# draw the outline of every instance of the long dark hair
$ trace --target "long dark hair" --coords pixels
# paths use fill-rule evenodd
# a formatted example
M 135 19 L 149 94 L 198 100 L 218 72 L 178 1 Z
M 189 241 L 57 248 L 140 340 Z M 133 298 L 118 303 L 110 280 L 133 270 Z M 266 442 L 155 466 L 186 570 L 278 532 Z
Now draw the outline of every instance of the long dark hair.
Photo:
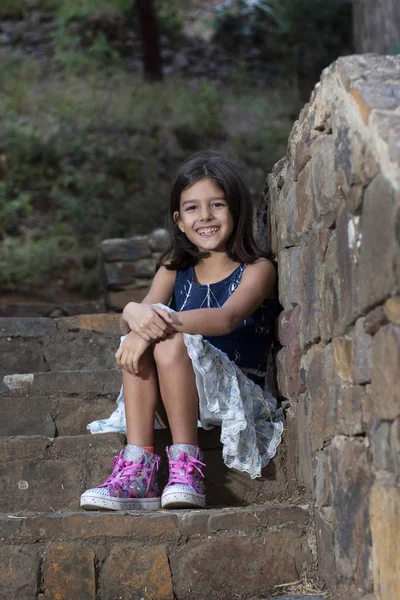
M 244 263 L 252 263 L 259 258 L 266 255 L 256 244 L 253 234 L 253 209 L 250 192 L 242 177 L 236 164 L 225 155 L 219 152 L 209 151 L 202 151 L 191 156 L 183 162 L 176 174 L 170 195 L 168 217 L 168 226 L 171 237 L 171 242 L 169 247 L 160 258 L 159 265 L 165 264 L 166 268 L 172 270 L 181 270 L 197 264 L 201 259 L 206 257 L 209 253 L 199 251 L 180 230 L 173 217 L 174 213 L 180 211 L 180 198 L 183 191 L 202 179 L 208 178 L 223 191 L 234 222 L 234 230 L 226 245 L 226 253 L 234 261 Z

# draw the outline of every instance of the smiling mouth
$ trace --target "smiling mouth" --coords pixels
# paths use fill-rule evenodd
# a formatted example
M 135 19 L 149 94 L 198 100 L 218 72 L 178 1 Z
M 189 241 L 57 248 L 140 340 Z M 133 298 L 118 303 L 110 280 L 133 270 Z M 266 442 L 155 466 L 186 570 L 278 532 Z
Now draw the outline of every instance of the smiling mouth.
M 205 237 L 209 237 L 213 235 L 217 232 L 218 232 L 220 228 L 218 227 L 211 227 L 207 228 L 202 228 L 197 230 L 197 232 L 200 236 Z

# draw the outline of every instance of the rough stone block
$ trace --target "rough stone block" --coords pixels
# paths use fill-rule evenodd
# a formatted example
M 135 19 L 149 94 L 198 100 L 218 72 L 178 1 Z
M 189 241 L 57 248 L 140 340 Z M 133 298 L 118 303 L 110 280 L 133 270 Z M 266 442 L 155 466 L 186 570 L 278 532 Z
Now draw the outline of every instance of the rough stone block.
M 103 266 L 103 273 L 104 275 L 102 285 L 106 288 L 119 287 L 132 284 L 134 282 L 135 272 L 135 262 L 106 262 Z
M 85 540 L 102 537 L 109 538 L 123 538 L 124 543 L 127 538 L 148 540 L 171 534 L 176 531 L 178 523 L 178 516 L 167 512 L 157 512 L 147 513 L 143 511 L 134 511 L 113 513 L 97 511 L 99 512 L 84 512 L 60 513 L 27 517 L 23 521 L 23 525 L 20 530 L 19 535 L 21 539 L 33 540 L 54 539 L 69 541 L 76 540 Z
M 363 430 L 366 431 L 370 430 L 373 424 L 375 419 L 374 414 L 374 397 L 372 393 L 372 386 L 369 384 L 365 386 L 365 395 L 363 400 L 362 411 L 362 422 Z
M 320 140 L 320 132 L 313 130 L 314 120 L 314 116 L 313 111 L 309 111 L 302 123 L 298 122 L 295 124 L 289 137 L 288 146 L 288 151 L 290 159 L 289 165 L 293 174 L 294 180 L 297 181 L 299 174 L 305 167 L 311 158 L 313 153 L 314 147 Z
M 139 278 L 147 278 L 151 281 L 155 274 L 156 270 L 156 263 L 157 263 L 156 259 L 152 257 L 152 258 L 141 259 L 135 262 L 135 276 Z
M 75 371 L 79 370 L 88 371 L 99 371 L 116 368 L 115 355 L 119 345 L 119 337 L 112 338 L 96 334 L 88 338 L 69 337 L 63 340 L 57 341 L 50 340 L 44 345 L 43 350 L 46 362 L 51 371 Z
M 385 315 L 389 321 L 396 325 L 400 325 L 400 295 L 395 297 L 389 298 L 386 302 L 384 306 L 384 311 Z
M 390 442 L 393 462 L 394 466 L 394 470 L 396 473 L 400 472 L 400 420 L 398 419 L 393 422 L 391 427 Z
M 387 320 L 386 316 L 384 312 L 384 306 L 378 306 L 369 312 L 366 316 L 364 322 L 364 331 L 369 335 L 375 335 L 380 328 L 382 324 L 387 324 Z
M 339 337 L 332 340 L 334 356 L 334 368 L 336 376 L 346 383 L 351 383 L 352 381 L 351 356 L 352 358 L 352 339 L 347 337 Z
M 312 450 L 322 449 L 326 440 L 337 433 L 337 402 L 338 388 L 334 376 L 334 367 L 333 346 L 330 344 L 316 352 L 310 363 L 307 375 L 307 394 L 309 399 L 310 411 L 310 425 Z
M 297 272 L 300 280 L 300 304 L 302 308 L 301 315 L 300 344 L 303 349 L 307 343 L 316 341 L 320 337 L 321 331 L 322 309 L 322 301 L 325 291 L 323 288 L 323 268 L 324 258 L 329 239 L 329 234 L 323 230 L 312 230 L 308 236 L 308 242 L 306 247 L 301 249 L 300 268 Z
M 320 451 L 316 453 L 315 491 L 316 493 L 316 506 L 320 509 L 331 504 L 331 492 L 330 469 L 329 453 L 328 449 L 324 449 L 324 451 Z
M 300 279 L 298 276 L 300 265 L 300 255 L 301 251 L 299 247 L 294 247 L 282 250 L 279 255 L 279 264 L 278 268 L 279 274 L 279 299 L 285 310 L 289 310 L 293 308 L 294 305 L 300 304 Z
M 337 422 L 335 428 L 337 433 L 351 436 L 358 435 L 363 432 L 363 407 L 365 400 L 366 391 L 364 386 L 339 386 L 336 387 L 335 397 L 337 404 Z
M 298 471 L 299 465 L 298 448 L 299 446 L 297 428 L 298 428 L 297 421 L 297 403 L 295 403 L 286 411 L 286 429 L 285 436 L 286 458 L 286 473 L 288 489 L 289 493 L 297 491 L 298 487 Z
M 317 215 L 318 218 L 324 217 L 324 221 L 327 225 L 331 225 L 336 220 L 338 208 L 341 202 L 342 197 L 337 188 L 335 168 L 335 142 L 332 136 L 327 136 L 318 146 L 313 154 L 312 163 L 312 175 L 313 193 L 315 200 Z
M 378 109 L 393 110 L 400 106 L 400 84 L 395 82 L 382 82 L 378 85 L 373 81 L 361 79 L 353 83 L 350 93 L 354 99 L 362 117 L 365 123 L 368 123 L 370 115 L 373 109 Z
M 296 580 L 312 560 L 309 548 L 298 530 L 286 528 L 278 531 L 266 531 L 261 537 L 225 536 L 188 542 L 185 546 L 169 556 L 173 575 L 175 592 L 178 597 L 187 597 L 194 588 L 201 589 L 203 597 L 216 598 L 216 590 L 223 590 L 223 598 L 232 598 L 235 593 L 243 595 L 260 594 L 272 589 L 274 585 Z M 235 574 L 230 580 L 226 578 L 227 571 Z
M 38 548 L 34 546 L 6 546 L 0 548 L 0 564 L 2 565 L 0 571 L 0 589 L 1 597 L 5 600 L 31 600 L 36 597 L 37 592 L 38 574 L 40 557 Z
M 291 247 L 299 244 L 300 238 L 298 232 L 298 215 L 296 195 L 296 190 L 297 184 L 288 180 L 286 181 L 279 195 L 279 216 L 280 222 L 278 223 L 279 231 L 279 243 L 281 248 L 286 247 Z
M 111 291 L 107 293 L 106 298 L 106 305 L 109 310 L 113 310 L 117 311 L 122 312 L 126 305 L 130 302 L 140 302 L 144 299 L 148 292 L 149 287 L 143 287 L 135 289 L 134 288 L 126 290 L 115 291 Z
M 364 186 L 361 184 L 353 184 L 344 198 L 346 210 L 351 214 L 355 214 L 358 212 L 364 198 Z M 366 176 L 366 175 L 363 171 L 360 176 L 363 180 Z
M 33 398 L 19 398 L 12 397 L 8 398 L 0 395 L 0 409 L 2 416 L 0 423 L 0 436 L 24 436 L 37 435 L 49 437 L 54 437 L 56 429 L 54 421 L 51 415 L 51 403 L 48 397 L 40 396 Z
M 366 591 L 371 591 L 372 581 L 371 564 L 371 540 L 369 507 L 370 491 L 372 481 L 370 460 L 367 440 L 359 438 L 350 439 L 343 437 L 334 437 L 331 446 L 331 475 L 333 495 L 332 506 L 335 512 L 335 554 L 338 578 L 354 582 L 356 586 Z
M 103 396 L 98 396 L 85 398 L 81 396 L 77 397 L 70 397 L 62 396 L 55 399 L 52 404 L 52 413 L 57 429 L 58 436 L 74 436 L 86 433 L 86 426 L 93 421 L 108 418 L 116 408 L 115 399 L 116 401 L 117 389 L 114 394 Z
M 372 560 L 373 564 L 374 584 L 375 592 L 378 600 L 392 600 L 397 597 L 400 587 L 400 538 L 399 534 L 400 526 L 400 488 L 387 486 L 378 483 L 372 488 L 371 500 Z
M 77 467 L 76 460 L 63 460 L 53 461 L 49 460 L 35 461 L 27 459 L 23 461 L 14 461 L 0 465 L 0 491 L 2 499 L 2 510 L 11 514 L 53 511 L 77 509 L 79 505 L 79 496 L 85 489 L 80 482 L 82 478 L 82 468 Z
M 53 440 L 39 437 L 25 437 L 0 439 L 0 461 L 0 492 L 2 499 L 2 510 L 15 514 L 23 512 L 31 513 L 64 510 L 77 510 L 80 495 L 85 489 L 95 486 L 106 478 L 114 456 L 120 452 L 124 437 L 117 434 L 106 434 L 92 435 L 88 434 L 82 436 L 60 437 Z
M 299 331 L 297 334 L 289 345 L 285 358 L 286 369 L 287 391 L 288 396 L 290 399 L 294 399 L 298 397 L 298 395 L 304 392 L 305 387 L 300 377 L 300 368 L 301 358 L 303 354 L 303 351 L 300 346 Z
M 48 394 L 48 395 L 77 394 L 94 394 L 103 395 L 115 393 L 120 389 L 122 378 L 120 369 L 112 369 L 104 371 L 72 371 L 40 373 L 24 375 L 19 375 L 5 376 L 0 392 L 6 395 L 24 396 L 29 394 L 38 396 Z
M 141 258 L 151 257 L 151 251 L 148 240 L 148 236 L 140 235 L 125 239 L 123 238 L 118 238 L 106 240 L 103 241 L 100 246 L 100 252 L 105 262 L 124 261 L 135 261 Z
M 44 360 L 42 347 L 38 341 L 32 339 L 24 340 L 12 338 L 0 338 L 0 377 L 6 374 L 38 372 L 49 370 Z
M 81 315 L 61 318 L 56 320 L 57 330 L 61 332 L 91 331 L 103 334 L 115 335 L 116 336 L 120 335 L 120 326 L 119 328 L 120 315 L 110 314 L 85 314 Z
M 296 197 L 298 220 L 297 225 L 299 234 L 303 234 L 310 230 L 312 225 L 317 215 L 313 190 L 312 181 L 312 160 L 304 168 L 300 173 L 298 179 L 296 191 Z
M 167 249 L 170 243 L 170 235 L 166 229 L 159 228 L 152 231 L 148 237 L 149 246 L 153 253 L 156 252 L 162 252 Z
M 222 509 L 208 516 L 206 524 L 200 533 L 232 532 L 236 530 L 242 531 L 246 531 L 263 528 L 273 528 L 284 525 L 286 527 L 295 525 L 306 528 L 310 521 L 310 515 L 308 511 L 303 508 L 297 506 L 279 505 L 257 505 L 242 509 Z M 187 524 L 180 519 L 179 530 L 182 535 L 188 535 Z M 193 531 L 191 535 L 196 535 Z M 187 516 L 191 516 L 190 512 Z
M 400 138 L 400 118 L 399 114 L 383 112 L 375 110 L 371 122 L 371 127 L 375 129 L 376 127 L 377 134 L 381 140 L 382 140 L 387 144 L 389 159 L 395 163 L 400 164 L 400 150 L 398 142 Z
M 8 463 L 13 460 L 25 459 L 29 458 L 33 460 L 40 460 L 44 458 L 47 449 L 51 442 L 47 437 L 39 436 L 30 436 L 28 437 L 22 436 L 7 438 L 0 438 L 0 463 Z
M 330 590 L 336 590 L 336 567 L 335 563 L 333 542 L 334 540 L 334 532 L 332 524 L 320 513 L 317 513 L 315 517 L 316 534 L 319 572 Z
M 370 382 L 371 378 L 372 356 L 372 337 L 365 332 L 365 319 L 364 317 L 357 320 L 354 328 L 352 350 L 352 374 L 354 383 L 361 384 Z
M 298 477 L 299 483 L 305 487 L 309 491 L 314 491 L 312 456 L 312 451 L 310 435 L 309 416 L 306 396 L 303 393 L 298 399 L 296 415 L 297 415 L 297 429 L 298 451 Z
M 0 318 L 0 337 L 20 337 L 24 338 L 39 337 L 46 337 L 56 335 L 57 332 L 55 323 L 52 319 L 46 318 L 27 318 L 11 317 L 9 318 Z
M 374 460 L 374 465 L 378 469 L 393 471 L 395 466 L 391 443 L 391 423 L 384 421 L 377 424 L 371 432 L 371 443 Z
M 387 325 L 379 330 L 373 339 L 372 350 L 372 393 L 375 399 L 374 404 L 374 412 L 377 419 L 393 420 L 400 415 L 400 328 L 392 325 Z
M 359 247 L 359 217 L 353 217 L 343 210 L 339 216 L 337 223 L 337 259 L 340 288 L 340 294 L 337 299 L 338 319 L 338 323 L 335 329 L 336 333 L 343 334 L 346 328 L 353 320 L 354 305 L 356 301 L 354 297 L 356 288 L 356 268 L 358 260 Z
M 278 392 L 280 397 L 288 398 L 287 382 L 286 369 L 286 359 L 287 349 L 283 347 L 278 353 L 276 357 L 277 379 Z
M 330 237 L 326 251 L 322 276 L 322 287 L 323 291 L 322 300 L 322 311 L 323 317 L 321 321 L 321 340 L 328 341 L 340 331 L 340 305 L 341 291 L 337 258 L 337 235 L 334 230 Z
M 82 546 L 78 546 L 71 544 L 60 544 L 49 547 L 43 565 L 44 591 L 44 598 L 47 600 L 71 600 L 71 598 L 85 598 L 85 600 L 95 600 L 96 593 L 95 586 L 95 567 L 94 563 L 95 557 L 93 550 Z
M 395 56 L 386 56 L 377 54 L 373 55 L 356 54 L 351 56 L 341 57 L 335 62 L 335 69 L 346 90 L 350 92 L 352 84 L 360 80 L 364 80 L 366 71 L 368 71 L 369 80 L 375 84 L 384 81 L 396 79 L 396 75 L 398 71 L 398 62 Z
M 101 570 L 99 583 L 102 600 L 107 600 L 113 598 L 143 598 L 155 600 L 173 600 L 174 596 L 171 577 L 166 550 L 162 545 L 144 548 L 126 547 L 122 548 L 114 547 Z
M 394 193 L 392 186 L 383 176 L 379 174 L 368 187 L 363 204 L 362 227 L 362 232 L 357 281 L 358 286 L 357 301 L 358 314 L 385 300 L 390 294 L 395 285 L 393 266 L 396 254 L 400 252 L 399 248 L 396 249 Z

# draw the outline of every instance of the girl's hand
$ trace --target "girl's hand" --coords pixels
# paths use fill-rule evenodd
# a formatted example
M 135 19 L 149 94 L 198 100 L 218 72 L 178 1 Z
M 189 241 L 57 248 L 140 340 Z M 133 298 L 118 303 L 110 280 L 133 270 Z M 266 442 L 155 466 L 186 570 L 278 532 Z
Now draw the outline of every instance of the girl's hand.
M 123 312 L 122 318 L 131 330 L 139 335 L 144 341 L 156 341 L 164 338 L 169 334 L 173 332 L 173 328 L 170 326 L 172 319 L 167 312 L 157 307 L 157 311 L 150 304 L 129 303 L 125 308 Z
M 130 332 L 122 343 L 115 355 L 117 365 L 132 375 L 139 375 L 140 371 L 139 362 L 141 357 L 150 346 L 153 343 L 145 340 L 134 332 Z

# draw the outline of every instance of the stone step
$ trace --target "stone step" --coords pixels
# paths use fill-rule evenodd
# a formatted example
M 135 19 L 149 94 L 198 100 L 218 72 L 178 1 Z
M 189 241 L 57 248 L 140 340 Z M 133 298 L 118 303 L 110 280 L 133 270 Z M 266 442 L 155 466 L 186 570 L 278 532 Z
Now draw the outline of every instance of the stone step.
M 294 595 L 276 596 L 267 598 L 259 599 L 262 600 L 328 600 L 326 596 L 317 595 L 313 594 L 314 595 L 304 595 L 298 596 L 300 595 L 292 596 Z M 252 599 L 255 600 L 257 599 Z
M 5 515 L 0 518 L 0 561 L 3 566 L 0 578 L 4 597 L 10 600 L 31 600 L 35 598 L 66 600 L 112 600 L 133 598 L 151 600 L 227 600 L 265 596 L 277 591 L 275 586 L 297 580 L 314 569 L 312 516 L 308 507 L 269 504 L 264 506 L 186 511 L 159 511 L 148 513 L 135 511 L 120 513 L 81 512 L 57 513 L 19 518 Z
M 21 436 L 0 438 L 0 494 L 2 511 L 15 514 L 38 513 L 42 512 L 79 509 L 79 496 L 86 489 L 100 484 L 107 478 L 114 456 L 120 452 L 125 442 L 125 436 L 121 434 L 93 434 L 88 433 L 84 435 L 60 437 L 52 439 L 44 436 Z M 223 505 L 228 506 L 258 503 L 283 497 L 286 489 L 286 479 L 283 466 L 284 452 L 282 448 L 275 459 L 265 468 L 262 477 L 253 480 L 246 474 L 224 467 L 218 428 L 209 431 L 199 430 L 199 445 L 204 450 L 205 471 L 207 490 L 207 505 Z M 156 450 L 163 458 L 160 473 L 161 482 L 165 483 L 167 476 L 167 462 L 165 456 L 165 447 L 171 443 L 169 430 L 155 430 L 155 442 Z
M 49 437 L 73 435 L 78 435 L 85 432 L 87 424 L 95 420 L 109 417 L 116 407 L 116 401 L 122 381 L 121 369 L 110 369 L 103 371 L 72 371 L 6 375 L 0 385 L 0 412 L 2 416 L 0 424 L 0 436 L 31 435 L 40 435 Z
M 56 319 L 46 318 L 0 318 L 0 378 L 6 374 L 25 373 L 34 373 L 48 371 L 88 370 L 103 370 L 116 367 L 114 356 L 119 344 L 119 315 L 109 314 L 91 314 Z

